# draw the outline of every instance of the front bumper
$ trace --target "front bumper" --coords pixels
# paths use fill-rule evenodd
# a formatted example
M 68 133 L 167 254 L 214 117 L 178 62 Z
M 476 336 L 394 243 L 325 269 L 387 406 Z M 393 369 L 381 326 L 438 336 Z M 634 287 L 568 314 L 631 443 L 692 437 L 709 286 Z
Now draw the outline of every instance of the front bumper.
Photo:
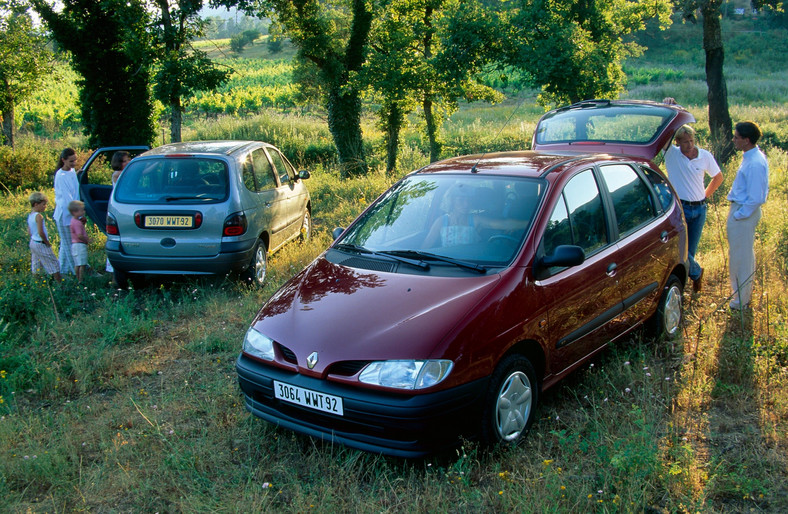
M 247 409 L 256 416 L 283 427 L 328 441 L 338 442 L 356 449 L 393 456 L 412 458 L 426 456 L 458 445 L 460 434 L 474 435 L 480 425 L 484 398 L 490 380 L 485 378 L 450 389 L 433 393 L 413 395 L 396 394 L 354 387 L 306 376 L 263 364 L 241 354 L 236 363 L 240 387 L 244 394 Z M 274 380 L 328 394 L 343 397 L 344 416 L 332 415 L 275 399 L 273 384 Z

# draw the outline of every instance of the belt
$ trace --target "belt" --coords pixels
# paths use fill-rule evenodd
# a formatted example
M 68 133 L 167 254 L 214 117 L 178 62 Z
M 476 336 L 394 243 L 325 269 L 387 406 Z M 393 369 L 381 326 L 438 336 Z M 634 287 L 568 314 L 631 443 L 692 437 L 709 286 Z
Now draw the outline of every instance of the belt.
M 680 200 L 682 204 L 682 205 L 695 206 L 705 205 L 706 203 L 706 199 L 702 199 L 704 200 L 696 201 L 692 201 Z

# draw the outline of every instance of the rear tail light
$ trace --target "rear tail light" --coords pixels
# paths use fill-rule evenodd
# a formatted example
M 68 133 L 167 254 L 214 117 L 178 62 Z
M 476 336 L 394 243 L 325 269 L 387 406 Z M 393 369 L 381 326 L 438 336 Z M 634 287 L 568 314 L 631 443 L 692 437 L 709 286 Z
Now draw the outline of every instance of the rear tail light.
M 116 218 L 112 214 L 108 213 L 106 219 L 106 233 L 109 235 L 119 235 L 119 231 Z
M 223 228 L 223 236 L 238 236 L 244 234 L 247 228 L 247 220 L 245 214 L 242 212 L 229 215 L 225 220 Z
M 143 222 L 142 215 L 138 212 L 137 211 L 134 215 L 134 221 L 137 227 L 142 228 L 143 228 Z
M 196 212 L 194 216 L 194 228 L 200 228 L 203 218 L 202 214 L 200 212 Z

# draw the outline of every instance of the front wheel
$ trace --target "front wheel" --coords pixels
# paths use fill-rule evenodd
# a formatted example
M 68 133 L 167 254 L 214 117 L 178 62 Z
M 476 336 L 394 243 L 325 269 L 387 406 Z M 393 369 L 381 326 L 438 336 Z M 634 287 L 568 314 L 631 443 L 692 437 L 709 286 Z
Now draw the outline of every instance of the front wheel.
M 515 444 L 520 441 L 529 429 L 533 421 L 538 400 L 538 384 L 533 366 L 528 359 L 523 356 L 515 354 L 507 357 L 497 366 L 491 378 L 490 387 L 487 394 L 482 421 L 482 437 L 485 443 L 490 444 L 508 443 Z
M 304 214 L 300 231 L 300 236 L 302 241 L 307 241 L 311 238 L 312 226 L 311 213 L 307 210 Z
M 653 319 L 653 330 L 656 337 L 663 337 L 668 339 L 672 339 L 678 336 L 680 332 L 682 318 L 683 306 L 682 286 L 681 282 L 675 275 L 671 274 L 664 289 L 656 312 Z
M 263 241 L 258 239 L 254 249 L 251 261 L 247 269 L 242 273 L 241 277 L 243 281 L 250 285 L 261 287 L 265 280 L 267 269 L 267 249 Z

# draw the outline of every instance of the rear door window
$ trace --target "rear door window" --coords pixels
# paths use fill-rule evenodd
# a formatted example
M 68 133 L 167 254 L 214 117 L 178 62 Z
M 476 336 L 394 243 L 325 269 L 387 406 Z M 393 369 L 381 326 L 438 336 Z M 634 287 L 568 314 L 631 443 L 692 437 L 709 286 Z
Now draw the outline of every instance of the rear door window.
M 625 164 L 599 166 L 613 204 L 619 237 L 624 237 L 654 218 L 656 214 L 653 197 L 649 188 L 633 168 Z

